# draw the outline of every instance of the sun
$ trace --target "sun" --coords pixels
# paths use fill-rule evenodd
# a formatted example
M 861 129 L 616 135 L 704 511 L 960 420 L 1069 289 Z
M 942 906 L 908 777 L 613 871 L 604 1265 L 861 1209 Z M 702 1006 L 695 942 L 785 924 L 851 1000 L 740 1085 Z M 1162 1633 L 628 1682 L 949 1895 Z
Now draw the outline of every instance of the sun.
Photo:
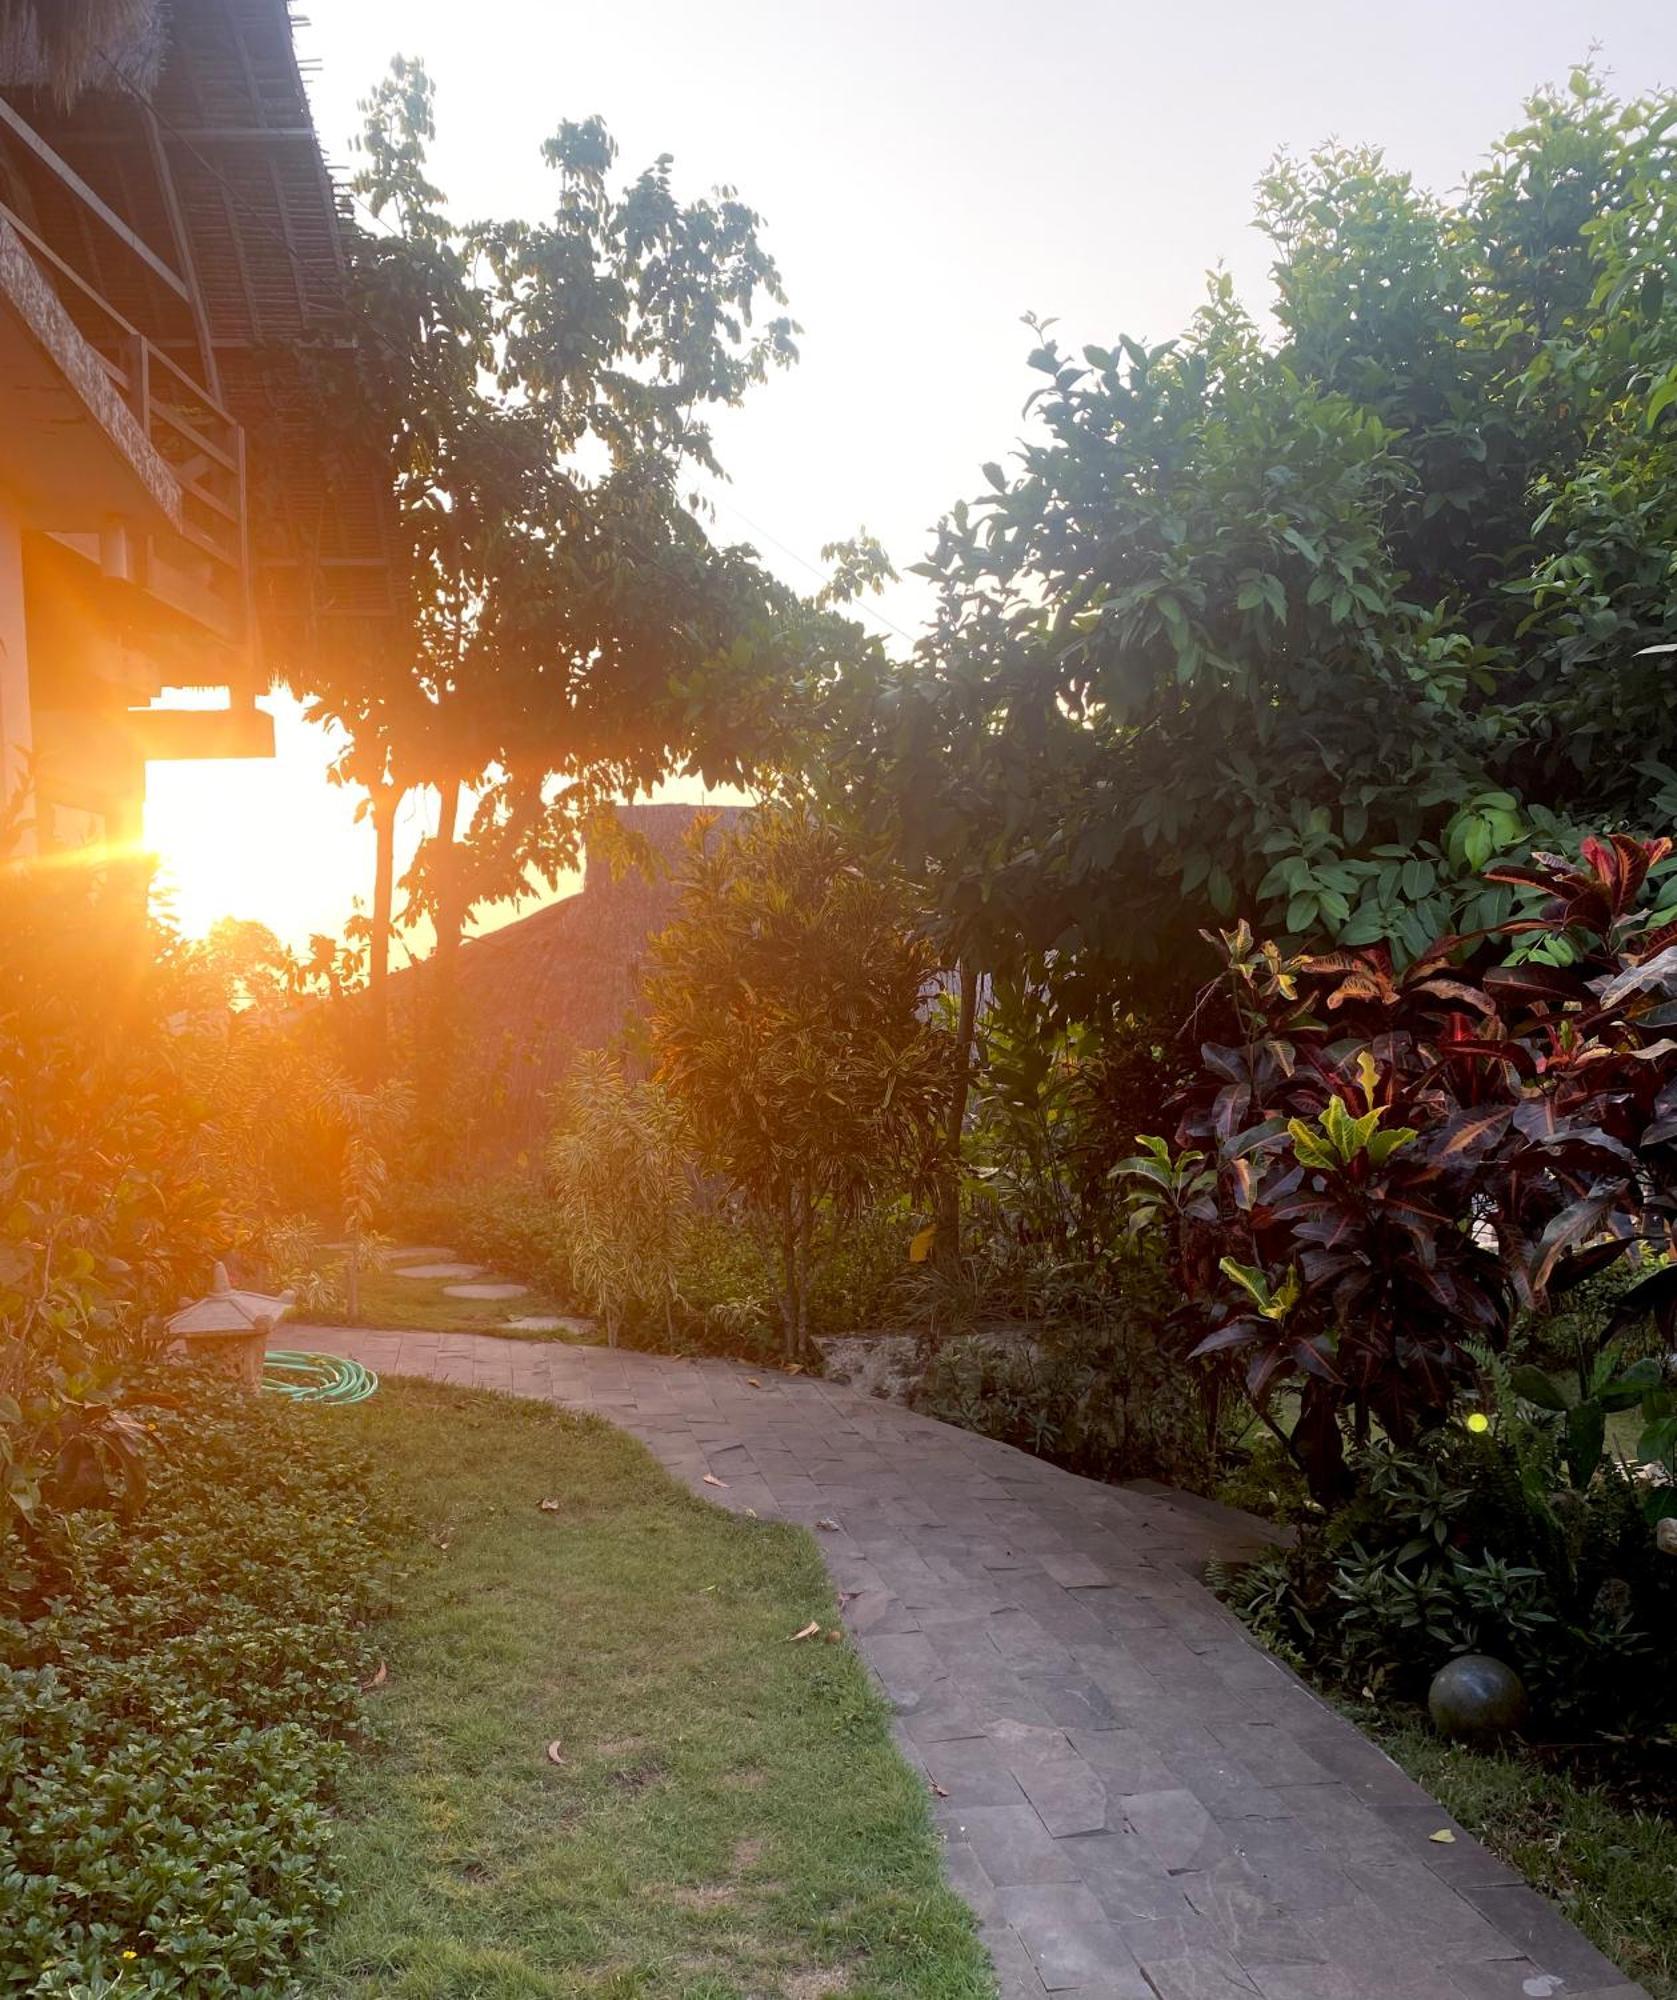
M 336 749 L 329 732 L 305 721 L 299 702 L 280 692 L 259 701 L 275 718 L 276 752 L 273 758 L 154 762 L 148 766 L 144 845 L 159 858 L 154 895 L 160 910 L 185 937 L 200 938 L 222 916 L 252 919 L 268 925 L 284 943 L 302 948 L 314 933 L 336 934 L 370 890 L 373 858 L 371 831 L 355 819 L 358 791 L 330 783 L 327 773 Z

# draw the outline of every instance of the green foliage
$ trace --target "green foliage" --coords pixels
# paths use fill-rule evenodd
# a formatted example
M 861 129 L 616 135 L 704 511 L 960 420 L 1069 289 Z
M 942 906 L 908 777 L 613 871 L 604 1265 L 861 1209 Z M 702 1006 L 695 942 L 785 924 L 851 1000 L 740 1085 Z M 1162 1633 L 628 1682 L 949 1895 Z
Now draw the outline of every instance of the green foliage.
M 1148 1217 L 1168 1219 L 1195 1356 L 1239 1369 L 1246 1391 L 1261 1410 L 1277 1383 L 1297 1384 L 1301 1410 L 1290 1437 L 1319 1499 L 1332 1502 L 1343 1484 L 1343 1419 L 1362 1443 L 1376 1423 L 1399 1445 L 1444 1418 L 1469 1371 L 1468 1342 L 1503 1347 L 1518 1303 L 1539 1308 L 1575 1282 L 1677 1243 L 1677 1184 L 1670 1141 L 1677 1128 L 1677 969 L 1670 842 L 1584 841 L 1581 860 L 1493 870 L 1496 880 L 1530 895 L 1529 911 L 1479 939 L 1442 938 L 1400 974 L 1378 950 L 1288 960 L 1240 927 L 1223 935 L 1226 974 L 1203 1002 L 1232 1038 L 1202 1044 L 1202 1074 L 1183 1100 L 1174 1153 L 1157 1141 L 1125 1166 Z M 1677 1274 L 1659 1264 L 1622 1298 L 1619 1311 L 1677 1323 Z M 1607 1385 L 1589 1382 L 1569 1423 L 1583 1476 L 1601 1449 Z
M 435 788 L 442 806 L 406 877 L 406 919 L 429 914 L 446 960 L 474 906 L 515 895 L 572 867 L 603 806 L 682 769 L 740 783 L 758 755 L 796 644 L 779 630 L 796 603 L 744 547 L 715 543 L 689 497 L 694 478 L 720 471 L 708 419 L 795 358 L 794 331 L 756 213 L 730 190 L 688 199 L 677 194 L 668 155 L 623 183 L 612 137 L 598 118 L 564 123 L 542 149 L 556 189 L 545 219 L 462 223 L 427 176 L 435 94 L 422 65 L 399 59 L 366 101 L 353 189 L 386 228 L 352 234 L 351 293 L 359 331 L 352 356 L 322 359 L 337 424 L 392 471 L 400 620 L 385 657 L 320 661 L 308 694 L 351 739 L 338 775 L 366 789 L 380 854 L 370 941 L 379 1008 L 393 905 L 391 874 L 396 808 L 411 789 Z
M 358 1683 L 370 1666 L 367 1622 L 383 1602 L 378 1575 L 393 1529 L 372 1498 L 361 1460 L 335 1440 L 331 1417 L 232 1398 L 222 1386 L 174 1374 L 157 1389 L 171 1400 L 130 1405 L 143 1418 L 151 1477 L 147 1504 L 124 1523 L 101 1511 L 68 1513 L 31 1541 L 0 1589 L 0 1988 L 37 1994 L 280 1995 L 293 1991 L 297 1958 L 336 1897 L 329 1870 L 330 1813 L 346 1744 L 364 1734 Z
M 1158 1261 L 1137 1250 L 1097 1289 L 1084 1288 L 1075 1313 L 1064 1295 L 1061 1313 L 1045 1321 L 999 1334 L 976 1333 L 945 1342 L 933 1351 L 913 1401 L 925 1413 L 1002 1440 L 1088 1477 L 1111 1480 L 1152 1477 L 1194 1490 L 1208 1490 L 1217 1458 L 1215 1419 L 1192 1393 L 1184 1394 L 1179 1357 L 1166 1331 L 1170 1307 L 1168 1282 Z
M 677 916 L 649 953 L 650 1034 L 661 1076 L 690 1116 L 703 1163 L 735 1187 L 776 1243 L 783 1341 L 788 1358 L 799 1358 L 807 1347 L 811 1262 L 818 1221 L 824 1213 L 855 1215 L 886 1188 L 926 1183 L 952 1068 L 946 1039 L 925 1012 L 937 964 L 907 891 L 895 877 L 864 870 L 833 828 L 795 811 L 761 811 L 734 838 L 706 847 L 702 827 L 694 841 Z
M 1125 1231 L 1125 1208 L 1112 1174 L 1126 1134 L 1149 1115 L 1178 1079 L 1178 1061 L 1168 1037 L 1127 1012 L 1104 1010 L 1087 1019 L 1067 1018 L 1041 983 L 1002 978 L 988 982 L 976 1022 L 973 1076 L 961 1144 L 965 1205 L 979 1253 L 990 1266 L 992 1282 L 1005 1282 L 1005 1272 L 1050 1264 L 1091 1273 L 1114 1251 Z
M 1452 1426 L 1406 1452 L 1380 1442 L 1357 1455 L 1349 1501 L 1325 1521 L 1306 1521 L 1295 1547 L 1224 1581 L 1230 1599 L 1263 1640 L 1332 1682 L 1381 1700 L 1420 1700 L 1433 1673 L 1455 1654 L 1482 1650 L 1510 1662 L 1527 1682 L 1542 1726 L 1600 1733 L 1659 1732 L 1677 1722 L 1668 1665 L 1677 1635 L 1677 1582 L 1670 1559 L 1658 1554 L 1636 1481 L 1615 1461 L 1602 1462 L 1584 1484 L 1572 1479 L 1564 1430 L 1527 1428 L 1513 1415 L 1480 1435 Z
M 1675 741 L 1667 658 L 1642 654 L 1677 628 L 1671 556 L 1677 487 L 1677 216 L 1670 199 L 1673 96 L 1618 104 L 1587 70 L 1560 92 L 1544 91 L 1454 202 L 1428 197 L 1372 149 L 1329 146 L 1302 162 L 1279 160 L 1260 186 L 1258 222 L 1273 243 L 1278 341 L 1267 345 L 1221 276 L 1183 337 L 1148 349 L 1127 337 L 1075 351 L 1038 324 L 1032 430 L 1011 465 L 986 467 L 987 491 L 952 509 L 925 570 L 941 593 L 935 625 L 900 672 L 862 676 L 837 731 L 856 748 L 833 762 L 834 785 L 934 890 L 958 946 L 985 966 L 1046 965 L 1055 983 L 1179 992 L 1197 927 L 1243 910 L 1286 945 L 1387 946 L 1400 966 L 1440 934 L 1502 921 L 1514 899 L 1480 873 L 1496 857 L 1559 844 L 1569 826 L 1649 823 Z
M 0 829 L 0 1300 L 0 1564 L 12 1532 L 50 1503 L 60 1483 L 86 1474 L 91 1457 L 120 1479 L 132 1460 L 114 1399 L 122 1369 L 149 1339 L 156 1317 L 205 1280 L 231 1229 L 221 1192 L 206 1174 L 187 1062 L 188 1037 L 171 1031 L 170 1017 L 195 998 L 190 971 L 146 917 L 143 871 L 39 869 L 7 858 L 22 798 Z
M 588 1308 L 604 1319 L 609 1344 L 615 1346 L 626 1310 L 636 1303 L 667 1315 L 676 1292 L 683 1234 L 693 1197 L 693 1168 L 683 1113 L 658 1083 L 627 1081 L 620 1062 L 598 1051 L 583 1051 L 555 1097 L 556 1120 L 546 1154 L 561 1253 Z

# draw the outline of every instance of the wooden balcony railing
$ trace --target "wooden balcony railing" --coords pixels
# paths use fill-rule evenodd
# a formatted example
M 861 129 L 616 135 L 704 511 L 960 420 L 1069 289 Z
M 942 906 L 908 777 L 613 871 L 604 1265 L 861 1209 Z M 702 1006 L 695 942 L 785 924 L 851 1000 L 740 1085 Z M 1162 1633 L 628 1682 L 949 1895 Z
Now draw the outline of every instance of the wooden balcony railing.
M 145 436 L 176 477 L 182 496 L 182 531 L 191 551 L 163 551 L 147 580 L 156 595 L 235 641 L 245 638 L 249 593 L 248 531 L 243 429 L 207 389 L 119 312 L 19 216 L 0 201 L 0 213 L 60 288 L 60 298 L 139 422 Z

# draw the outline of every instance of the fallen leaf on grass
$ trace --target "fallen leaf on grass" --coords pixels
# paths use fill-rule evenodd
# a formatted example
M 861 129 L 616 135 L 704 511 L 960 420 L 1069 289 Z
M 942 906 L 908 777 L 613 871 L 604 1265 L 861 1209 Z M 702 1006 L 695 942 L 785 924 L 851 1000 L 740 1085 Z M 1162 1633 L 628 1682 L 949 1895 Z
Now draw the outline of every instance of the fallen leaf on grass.
M 545 1753 L 548 1761 L 555 1766 L 563 1765 L 566 1761 L 562 1749 L 562 1743 L 560 1739 L 554 1739 L 547 1743 Z
M 562 1502 L 556 1498 L 543 1498 L 539 1503 L 540 1511 L 555 1513 L 561 1510 Z
M 1433 1832 L 1428 1837 L 1429 1841 L 1439 1844 L 1454 1844 L 1456 1837 L 1452 1830 L 1444 1828 Z
M 825 1631 L 825 1641 L 829 1644 L 835 1644 L 841 1641 L 842 1634 L 836 1627 Z
M 748 1507 L 743 1510 L 745 1517 L 750 1518 L 754 1520 L 760 1518 L 756 1509 Z
M 364 1691 L 370 1691 L 386 1684 L 389 1676 L 388 1664 L 382 1660 L 373 1675 L 362 1683 Z
M 820 1621 L 812 1621 L 792 1636 L 794 1642 L 806 1640 L 819 1634 L 821 1630 Z
M 839 1524 L 831 1518 L 823 1517 L 815 1522 L 818 1529 L 829 1532 L 840 1532 Z
M 726 1489 L 728 1483 L 721 1480 L 713 1474 L 707 1472 L 702 1479 L 702 1483 L 714 1487 Z

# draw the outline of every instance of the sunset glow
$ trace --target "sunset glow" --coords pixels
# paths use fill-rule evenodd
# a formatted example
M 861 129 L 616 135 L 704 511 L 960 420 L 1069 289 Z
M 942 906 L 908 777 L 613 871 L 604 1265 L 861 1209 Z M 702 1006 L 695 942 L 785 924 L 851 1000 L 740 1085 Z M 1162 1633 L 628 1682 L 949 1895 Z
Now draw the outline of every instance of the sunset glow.
M 358 792 L 326 782 L 334 746 L 328 734 L 305 723 L 298 702 L 282 692 L 261 701 L 276 719 L 276 755 L 271 759 L 156 762 L 148 768 L 144 840 L 160 859 L 155 894 L 184 935 L 200 938 L 222 916 L 254 918 L 270 926 L 285 943 L 300 947 L 315 932 L 336 933 L 371 887 L 372 841 L 369 830 L 355 821 Z

